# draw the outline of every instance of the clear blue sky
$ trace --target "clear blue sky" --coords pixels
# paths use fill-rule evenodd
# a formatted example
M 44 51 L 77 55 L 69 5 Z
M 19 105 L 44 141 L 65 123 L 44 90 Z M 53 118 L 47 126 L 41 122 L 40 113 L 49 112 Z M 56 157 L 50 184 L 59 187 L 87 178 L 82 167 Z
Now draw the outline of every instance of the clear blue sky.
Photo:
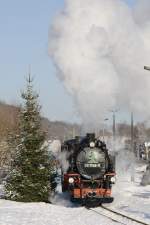
M 28 65 L 31 64 L 31 69 L 32 73 L 35 77 L 35 88 L 40 94 L 40 101 L 43 107 L 43 115 L 52 120 L 58 120 L 75 121 L 77 117 L 74 108 L 71 97 L 67 95 L 65 90 L 62 85 L 56 77 L 54 68 L 48 55 L 48 31 L 53 18 L 58 10 L 63 7 L 63 0 L 23 0 L 25 1 L 17 0 L 0 0 L 0 99 L 10 103 L 15 103 L 19 104 L 21 102 L 20 95 L 20 90 L 23 90 L 25 83 L 25 77 L 28 73 Z M 133 4 L 134 0 L 126 0 L 129 4 Z

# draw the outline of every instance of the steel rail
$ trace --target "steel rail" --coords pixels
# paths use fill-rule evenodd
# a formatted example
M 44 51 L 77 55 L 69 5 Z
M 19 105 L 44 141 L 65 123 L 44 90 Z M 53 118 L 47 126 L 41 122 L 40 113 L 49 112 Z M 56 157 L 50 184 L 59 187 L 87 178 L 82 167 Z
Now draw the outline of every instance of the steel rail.
M 128 225 L 124 223 L 111 217 L 112 216 L 109 216 L 97 211 L 92 208 L 87 208 L 90 210 L 97 214 L 98 214 L 107 218 L 110 219 L 110 220 L 123 225 Z
M 146 225 L 150 225 L 150 224 L 147 223 L 139 220 L 137 219 L 135 219 L 129 216 L 123 214 L 117 211 L 115 211 L 111 209 L 104 206 L 102 206 L 100 207 L 110 212 L 120 216 L 124 218 L 128 218 L 127 219 L 137 223 L 139 224 Z

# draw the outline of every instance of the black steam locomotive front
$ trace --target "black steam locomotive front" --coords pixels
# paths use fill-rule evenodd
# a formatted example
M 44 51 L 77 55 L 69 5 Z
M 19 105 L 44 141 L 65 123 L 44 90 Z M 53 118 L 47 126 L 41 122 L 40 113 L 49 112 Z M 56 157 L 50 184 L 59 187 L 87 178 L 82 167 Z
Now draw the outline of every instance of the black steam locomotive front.
M 92 146 L 83 148 L 84 149 L 80 151 L 77 156 L 76 161 L 77 168 L 79 172 L 84 178 L 89 179 L 98 179 L 103 176 L 108 166 L 107 164 L 108 164 L 106 159 L 105 154 L 102 150 L 96 147 L 94 147 L 94 143 L 91 143 L 91 145 Z
M 113 163 L 106 147 L 106 144 L 98 139 L 96 139 L 94 134 L 87 134 L 84 138 L 79 137 L 71 140 L 66 141 L 64 147 L 63 145 L 63 150 L 67 151 L 68 155 L 69 167 L 67 171 L 63 173 L 62 186 L 63 191 L 69 191 L 71 195 L 71 199 L 87 204 L 88 201 L 92 202 L 90 201 L 98 202 L 98 204 L 103 203 L 109 203 L 113 201 L 113 199 L 111 196 L 111 187 L 112 181 L 115 175 L 113 165 Z

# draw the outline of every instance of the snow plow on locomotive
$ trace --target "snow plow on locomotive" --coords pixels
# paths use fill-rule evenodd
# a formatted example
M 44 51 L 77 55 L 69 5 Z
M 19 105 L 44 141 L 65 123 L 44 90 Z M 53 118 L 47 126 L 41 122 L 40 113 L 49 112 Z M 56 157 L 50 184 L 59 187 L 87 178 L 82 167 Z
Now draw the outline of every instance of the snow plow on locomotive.
M 62 170 L 62 192 L 69 192 L 72 201 L 81 203 L 83 205 L 90 206 L 97 206 L 103 203 L 111 203 L 113 200 L 111 193 L 112 182 L 113 184 L 115 180 L 114 161 L 109 154 L 105 143 L 95 138 L 95 134 L 88 134 L 84 137 L 77 137 L 74 139 L 69 140 L 64 142 L 62 146 L 62 152 L 66 152 L 68 156 L 67 159 L 69 163 L 69 167 L 66 172 Z

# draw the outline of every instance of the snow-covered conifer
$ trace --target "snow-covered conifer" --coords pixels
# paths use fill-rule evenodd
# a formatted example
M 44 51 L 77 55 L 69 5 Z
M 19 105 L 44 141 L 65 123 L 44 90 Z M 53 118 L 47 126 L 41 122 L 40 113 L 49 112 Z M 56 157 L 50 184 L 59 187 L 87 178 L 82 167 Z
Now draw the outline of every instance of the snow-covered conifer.
M 6 197 L 8 199 L 19 201 L 28 202 L 37 202 L 42 201 L 47 202 L 48 200 L 51 188 L 50 182 L 51 178 L 52 165 L 51 160 L 48 154 L 48 146 L 44 145 L 45 139 L 46 139 L 45 134 L 41 130 L 41 126 L 40 107 L 38 103 L 38 96 L 33 90 L 33 81 L 29 75 L 27 82 L 27 89 L 22 95 L 24 102 L 23 106 L 20 112 L 20 124 L 19 135 L 17 135 L 17 142 L 16 153 L 14 159 L 12 163 L 12 169 L 7 179 L 5 187 Z

